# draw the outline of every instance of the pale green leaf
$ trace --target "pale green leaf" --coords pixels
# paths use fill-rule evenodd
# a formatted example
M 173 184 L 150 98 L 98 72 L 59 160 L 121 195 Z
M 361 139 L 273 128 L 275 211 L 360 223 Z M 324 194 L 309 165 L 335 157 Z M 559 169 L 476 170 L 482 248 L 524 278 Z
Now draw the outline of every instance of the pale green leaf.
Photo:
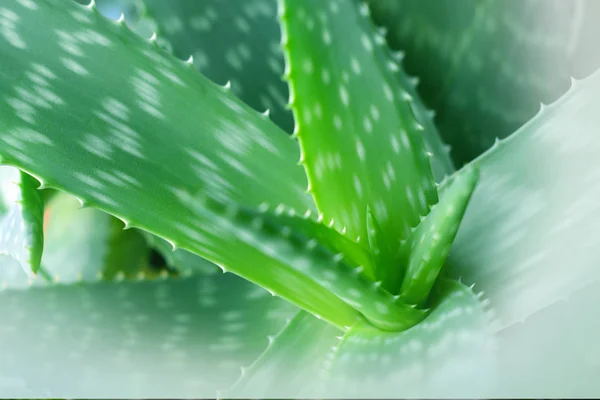
M 283 329 L 277 336 L 271 337 L 269 346 L 264 352 L 249 368 L 245 369 L 243 374 L 233 387 L 223 393 L 223 397 L 268 398 L 309 398 L 322 393 L 327 384 L 322 374 L 332 348 L 339 342 L 342 332 L 309 314 L 301 310 Z
M 484 291 L 498 313 L 500 327 L 522 320 L 534 312 L 600 278 L 600 258 L 598 234 L 600 230 L 599 206 L 600 186 L 598 160 L 600 152 L 600 72 L 584 80 L 574 82 L 568 93 L 555 103 L 542 109 L 539 114 L 513 135 L 470 164 L 480 170 L 480 179 L 472 197 L 449 257 L 449 275 L 458 277 Z
M 496 392 L 499 397 L 517 397 L 596 398 L 600 392 L 600 348 L 597 341 L 600 336 L 600 320 L 597 316 L 600 302 L 600 286 L 597 281 L 529 317 L 525 321 L 511 326 L 499 333 L 498 339 L 501 373 L 497 376 L 502 384 Z
M 567 91 L 570 75 L 582 78 L 600 67 L 600 58 L 596 48 L 600 8 L 596 0 L 566 1 L 507 0 L 503 1 L 483 0 L 367 0 L 372 9 L 375 21 L 388 29 L 388 40 L 393 47 L 405 51 L 405 69 L 420 78 L 419 92 L 426 103 L 436 111 L 440 133 L 451 146 L 453 158 L 459 166 L 474 158 L 493 145 L 495 138 L 508 136 L 534 115 L 540 102 L 548 103 Z
M 444 280 L 437 295 L 439 300 L 430 315 L 421 323 L 403 332 L 382 332 L 369 326 L 357 325 L 347 332 L 333 353 L 329 385 L 323 395 L 355 398 L 408 398 L 465 397 L 478 396 L 493 383 L 495 368 L 495 342 L 492 336 L 487 313 L 476 295 L 459 283 Z
M 248 365 L 259 356 L 268 343 L 268 336 L 276 334 L 296 312 L 296 308 L 248 282 L 229 274 L 149 281 L 102 282 L 35 288 L 25 291 L 6 291 L 0 294 L 0 313 L 2 320 L 0 328 L 0 391 L 5 397 L 136 398 L 173 397 L 178 398 L 215 397 L 217 391 L 230 386 L 240 376 L 240 366 Z

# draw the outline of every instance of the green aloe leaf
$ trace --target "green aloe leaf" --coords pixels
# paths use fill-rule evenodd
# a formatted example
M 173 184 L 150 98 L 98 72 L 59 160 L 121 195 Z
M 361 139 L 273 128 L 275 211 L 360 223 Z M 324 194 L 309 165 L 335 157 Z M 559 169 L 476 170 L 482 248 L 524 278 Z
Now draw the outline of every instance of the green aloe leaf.
M 20 264 L 25 273 L 32 277 L 39 269 L 44 245 L 43 226 L 43 212 L 44 206 L 38 190 L 39 183 L 33 178 L 25 173 L 10 167 L 0 167 L 0 260 L 9 255 Z
M 334 351 L 330 370 L 328 396 L 361 398 L 394 397 L 446 397 L 480 395 L 483 388 L 487 388 L 494 376 L 495 342 L 491 334 L 489 316 L 478 297 L 471 290 L 456 282 L 444 280 L 438 289 L 438 301 L 430 315 L 421 323 L 403 332 L 382 332 L 371 327 L 358 324 L 347 332 Z
M 424 304 L 441 270 L 445 263 L 465 212 L 470 198 L 478 179 L 478 171 L 474 168 L 466 168 L 463 172 L 449 185 L 440 202 L 433 207 L 431 211 L 410 235 L 405 245 L 404 256 L 408 255 L 407 260 L 407 270 L 403 280 L 397 279 L 397 288 L 400 288 L 400 298 L 410 304 Z M 395 293 L 396 288 L 390 290 Z
M 600 8 L 594 0 L 571 2 L 560 1 L 510 0 L 501 2 L 486 0 L 446 1 L 428 0 L 368 0 L 376 22 L 389 29 L 388 40 L 393 47 L 406 52 L 405 66 L 408 72 L 419 75 L 420 81 L 419 91 L 425 102 L 437 112 L 437 122 L 443 137 L 452 147 L 452 155 L 458 166 L 471 160 L 493 145 L 495 139 L 508 136 L 534 115 L 540 102 L 549 103 L 567 91 L 570 75 L 580 78 L 588 75 L 600 66 L 600 59 L 592 43 L 598 33 L 597 22 L 600 15 Z
M 600 229 L 597 198 L 600 194 L 598 159 L 600 152 L 598 137 L 600 121 L 600 73 L 595 73 L 587 79 L 573 82 L 569 92 L 552 105 L 542 108 L 538 115 L 510 137 L 471 163 L 480 170 L 480 178 L 449 256 L 448 273 L 484 291 L 498 313 L 499 327 L 507 326 L 519 321 L 600 277 L 597 233 Z
M 156 21 L 159 35 L 165 37 L 169 42 L 175 55 L 183 59 L 193 56 L 193 65 L 203 74 L 214 81 L 224 84 L 229 81 L 233 93 L 255 109 L 261 111 L 269 110 L 270 116 L 281 128 L 291 133 L 294 126 L 292 115 L 286 106 L 288 99 L 288 89 L 282 78 L 284 70 L 283 54 L 280 48 L 280 31 L 277 21 L 277 0 L 209 0 L 197 1 L 175 0 L 165 2 L 161 0 L 145 0 L 147 14 Z
M 283 329 L 278 335 L 270 338 L 270 345 L 264 352 L 252 365 L 245 369 L 243 374 L 233 387 L 223 393 L 224 397 L 281 398 L 297 397 L 308 398 L 319 394 L 327 383 L 322 375 L 331 350 L 340 340 L 342 331 L 301 310 Z
M 274 298 L 266 291 L 230 274 L 215 276 L 198 276 L 149 281 L 100 282 L 35 288 L 25 291 L 6 291 L 0 294 L 0 313 L 2 320 L 0 327 L 0 390 L 5 397 L 38 396 L 42 390 L 47 397 L 68 395 L 77 398 L 94 396 L 109 398 L 125 396 L 129 398 L 178 397 L 215 397 L 216 391 L 230 386 L 240 375 L 240 366 L 249 365 L 269 344 L 268 336 L 277 334 L 298 309 L 280 299 Z
M 399 67 L 381 45 L 385 41 L 374 33 L 363 7 L 360 12 L 349 2 L 284 2 L 282 7 L 283 44 L 288 60 L 287 78 L 290 82 L 291 100 L 297 123 L 297 134 L 302 150 L 302 163 L 307 171 L 313 196 L 319 209 L 327 219 L 333 218 L 338 229 L 345 227 L 351 235 L 367 238 L 367 206 L 371 209 L 379 224 L 384 238 L 394 247 L 409 234 L 410 230 L 438 199 L 423 139 L 424 128 L 415 115 L 412 95 L 399 86 L 401 81 L 397 76 Z
M 46 185 L 76 195 L 84 203 L 120 217 L 128 227 L 138 227 L 167 239 L 174 245 L 202 256 L 341 326 L 351 326 L 359 313 L 294 266 L 274 259 L 268 243 L 257 244 L 256 238 L 235 226 L 239 221 L 230 221 L 228 215 L 236 202 L 252 207 L 267 199 L 301 210 L 312 209 L 311 198 L 304 193 L 305 176 L 294 160 L 297 155 L 295 143 L 266 118 L 243 104 L 227 91 L 204 78 L 186 64 L 173 58 L 151 43 L 146 43 L 121 23 L 107 20 L 94 9 L 71 3 L 49 1 L 41 3 L 12 3 L 3 8 L 3 18 L 18 19 L 18 33 L 0 42 L 0 51 L 8 63 L 2 64 L 0 84 L 8 101 L 0 104 L 0 137 L 2 162 L 37 173 Z M 27 79 L 21 84 L 46 95 L 34 101 L 21 86 L 13 87 L 25 67 Z M 275 232 L 267 238 L 286 244 Z M 112 68 L 106 68 L 100 60 L 110 60 Z M 202 194 L 214 198 L 201 201 Z

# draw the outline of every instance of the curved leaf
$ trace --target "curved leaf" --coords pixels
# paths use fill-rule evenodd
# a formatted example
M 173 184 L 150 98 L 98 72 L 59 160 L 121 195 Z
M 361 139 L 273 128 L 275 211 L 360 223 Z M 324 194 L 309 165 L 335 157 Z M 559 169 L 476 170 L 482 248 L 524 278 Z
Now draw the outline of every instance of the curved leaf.
M 359 324 L 347 332 L 333 354 L 327 396 L 362 398 L 416 397 L 421 398 L 478 396 L 487 391 L 493 383 L 495 356 L 494 340 L 489 329 L 489 319 L 479 299 L 467 288 L 456 282 L 444 281 L 438 294 L 439 301 L 429 316 L 421 323 L 404 332 L 384 332 Z
M 277 398 L 310 398 L 321 392 L 326 383 L 320 375 L 323 371 L 323 366 L 331 350 L 340 340 L 342 332 L 309 314 L 301 310 L 283 329 L 277 336 L 271 337 L 269 346 L 264 352 L 249 368 L 245 369 L 243 374 L 233 387 L 223 393 L 225 397 Z
M 408 255 L 406 275 L 402 281 L 398 280 L 398 287 L 400 287 L 400 298 L 405 302 L 422 305 L 427 299 L 431 289 L 436 281 L 449 253 L 467 207 L 470 198 L 476 185 L 478 177 L 478 171 L 474 168 L 467 169 L 449 185 L 439 203 L 433 206 L 432 210 L 410 235 L 405 246 L 404 255 Z
M 598 201 L 600 194 L 598 159 L 600 148 L 598 137 L 600 130 L 600 72 L 584 80 L 573 83 L 570 91 L 557 102 L 541 110 L 539 114 L 513 135 L 470 164 L 480 170 L 480 178 L 449 256 L 449 274 L 474 284 L 490 298 L 498 314 L 501 327 L 513 324 L 600 277 L 600 257 L 598 235 L 600 228 Z
M 66 394 L 78 398 L 103 397 L 153 398 L 158 396 L 193 397 L 216 397 L 216 391 L 230 386 L 240 374 L 240 367 L 253 361 L 269 343 L 267 337 L 277 333 L 298 309 L 232 274 L 214 276 L 196 276 L 188 278 L 147 281 L 100 282 L 66 286 L 62 285 L 19 291 L 6 291 L 0 294 L 0 313 L 2 320 L 0 327 L 0 389 L 5 397 L 17 396 L 27 388 L 27 396 L 60 397 Z M 15 383 L 3 386 L 3 381 Z
M 129 226 L 142 228 L 251 280 L 341 326 L 351 325 L 358 313 L 293 267 L 273 259 L 268 244 L 257 247 L 252 238 L 240 236 L 227 217 L 228 209 L 195 208 L 202 194 L 234 206 L 235 202 L 252 207 L 266 201 L 280 203 L 302 210 L 312 207 L 311 199 L 303 192 L 304 175 L 294 161 L 297 151 L 294 142 L 267 119 L 244 105 L 226 90 L 211 83 L 187 65 L 169 56 L 156 46 L 145 42 L 120 23 L 109 22 L 95 10 L 67 2 L 46 1 L 38 3 L 11 3 L 0 10 L 4 19 L 18 20 L 18 39 L 0 37 L 0 52 L 6 61 L 0 68 L 0 82 L 6 100 L 0 103 L 0 153 L 3 162 L 37 172 L 47 187 L 57 188 L 79 197 L 84 203 L 118 216 Z M 46 96 L 32 98 L 29 91 L 13 84 L 22 74 L 23 64 L 27 64 L 23 85 Z M 111 69 L 104 68 L 102 60 L 110 60 Z

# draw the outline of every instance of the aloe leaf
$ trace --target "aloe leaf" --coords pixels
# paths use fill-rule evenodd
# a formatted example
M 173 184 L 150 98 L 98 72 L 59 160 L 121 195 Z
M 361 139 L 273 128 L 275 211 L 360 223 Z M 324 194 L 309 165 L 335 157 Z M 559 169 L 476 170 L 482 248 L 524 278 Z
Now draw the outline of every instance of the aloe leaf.
M 46 206 L 46 227 L 45 231 L 46 249 L 42 258 L 42 265 L 53 281 L 67 283 L 79 281 L 94 281 L 100 279 L 110 280 L 115 279 L 131 279 L 153 273 L 148 266 L 148 248 L 143 237 L 136 230 L 123 230 L 123 223 L 109 215 L 93 209 L 80 209 L 77 199 L 59 192 Z
M 363 275 L 375 281 L 375 266 L 369 248 L 358 241 L 348 237 L 345 231 L 339 232 L 333 229 L 333 221 L 326 225 L 322 214 L 315 216 L 309 211 L 301 215 L 296 211 L 281 204 L 273 208 L 269 207 L 266 203 L 260 206 L 259 210 L 275 223 L 283 226 L 282 231 L 286 235 L 292 232 L 302 234 L 306 239 L 314 240 L 309 245 L 318 243 L 334 254 L 344 258 L 344 259 L 350 266 L 361 270 L 360 275 Z
M 600 58 L 591 45 L 598 34 L 597 25 L 600 9 L 593 0 L 576 2 L 552 1 L 463 1 L 367 0 L 371 7 L 375 21 L 388 29 L 388 40 L 393 47 L 406 52 L 405 66 L 408 72 L 419 75 L 420 80 L 419 91 L 427 105 L 436 110 L 438 126 L 443 137 L 452 147 L 452 155 L 458 166 L 468 162 L 493 145 L 495 138 L 508 136 L 535 114 L 540 101 L 547 103 L 553 101 L 567 90 L 570 75 L 582 78 L 600 67 Z
M 370 208 L 378 220 L 383 236 L 393 246 L 399 243 L 429 210 L 429 206 L 437 201 L 437 195 L 428 158 L 423 143 L 423 127 L 415 117 L 411 95 L 404 88 L 396 89 L 400 82 L 396 74 L 399 67 L 377 43 L 381 37 L 376 36 L 365 13 L 358 10 L 349 2 L 284 2 L 282 4 L 283 44 L 288 64 L 286 75 L 290 83 L 291 103 L 297 123 L 296 135 L 302 148 L 302 162 L 309 178 L 312 194 L 319 209 L 327 219 L 334 218 L 338 229 L 345 227 L 350 235 L 367 238 L 366 209 Z
M 38 271 L 44 245 L 43 228 L 43 202 L 37 189 L 39 184 L 36 180 L 25 173 L 10 167 L 0 167 L 0 257 L 9 256 L 15 259 L 26 273 L 31 277 Z
M 244 105 L 226 90 L 211 83 L 183 62 L 175 59 L 150 43 L 146 43 L 120 23 L 107 20 L 94 9 L 71 3 L 43 2 L 28 8 L 17 2 L 3 7 L 3 14 L 19 21 L 18 39 L 0 41 L 0 51 L 7 63 L 3 64 L 0 82 L 9 100 L 26 93 L 14 87 L 14 80 L 21 75 L 23 60 L 37 59 L 33 66 L 27 67 L 28 79 L 34 78 L 34 91 L 41 85 L 53 103 L 30 104 L 23 98 L 16 109 L 8 103 L 0 103 L 0 136 L 2 161 L 35 173 L 46 185 L 74 195 L 84 203 L 120 217 L 128 227 L 136 227 L 158 235 L 175 245 L 199 255 L 258 284 L 339 326 L 350 326 L 358 316 L 357 312 L 296 268 L 273 258 L 268 243 L 258 246 L 254 238 L 240 232 L 228 218 L 229 207 L 203 208 L 192 205 L 208 205 L 198 197 L 208 195 L 211 203 L 235 206 L 235 202 L 252 207 L 266 200 L 285 204 L 300 210 L 311 209 L 311 200 L 302 187 L 305 179 L 294 159 L 297 152 L 294 142 L 267 119 Z M 70 32 L 78 51 L 67 45 L 57 32 Z M 101 61 L 109 58 L 112 68 L 104 68 Z M 86 52 L 87 58 L 78 57 L 77 51 Z M 270 239 L 280 240 L 275 234 Z
M 407 249 L 404 253 L 409 254 L 406 275 L 403 280 L 397 279 L 397 287 L 400 287 L 400 298 L 405 302 L 422 305 L 426 300 L 444 264 L 449 253 L 479 176 L 476 168 L 469 168 L 456 178 L 446 190 L 440 202 L 433 207 L 431 211 L 412 233 L 406 244 Z M 390 291 L 395 294 L 395 287 Z
M 380 287 L 380 283 L 371 280 L 363 274 L 362 268 L 355 268 L 345 259 L 345 255 L 341 253 L 336 254 L 324 244 L 304 235 L 302 231 L 298 232 L 291 230 L 277 214 L 217 202 L 208 198 L 201 201 L 194 197 L 183 194 L 179 199 L 191 209 L 199 213 L 214 213 L 216 226 L 220 227 L 230 236 L 232 243 L 239 242 L 245 244 L 248 248 L 237 246 L 235 251 L 240 260 L 237 269 L 248 273 L 241 260 L 250 259 L 245 252 L 267 256 L 271 263 L 269 271 L 249 272 L 254 279 L 260 279 L 261 284 L 279 285 L 282 296 L 287 296 L 297 305 L 332 323 L 339 328 L 346 329 L 360 319 L 360 314 L 382 329 L 391 330 L 401 330 L 406 329 L 422 320 L 427 313 L 427 309 L 418 309 L 401 301 Z M 291 287 L 285 287 L 286 280 L 296 283 Z
M 598 162 L 599 147 L 598 138 L 600 119 L 600 72 L 582 81 L 574 81 L 568 93 L 552 105 L 545 107 L 529 122 L 518 131 L 470 164 L 480 170 L 480 178 L 450 253 L 447 272 L 454 277 L 462 277 L 464 282 L 473 283 L 488 296 L 498 313 L 499 329 L 519 321 L 600 277 L 597 233 L 600 229 L 597 198 L 600 193 Z M 565 139 L 564 132 L 569 132 L 569 137 Z
M 328 396 L 362 398 L 389 397 L 433 397 L 478 396 L 489 388 L 494 375 L 495 345 L 489 326 L 489 317 L 478 297 L 466 287 L 454 281 L 444 281 L 439 289 L 438 301 L 433 310 L 423 322 L 403 332 L 382 332 L 367 326 L 357 325 L 345 334 L 334 353 L 331 365 Z
M 67 394 L 76 398 L 105 397 L 149 398 L 158 396 L 195 397 L 214 397 L 217 390 L 229 387 L 240 375 L 240 366 L 248 365 L 259 356 L 268 343 L 268 336 L 276 334 L 296 312 L 296 308 L 280 299 L 274 298 L 266 291 L 232 275 L 219 275 L 148 281 L 102 282 L 35 288 L 25 291 L 6 291 L 0 294 L 0 314 L 3 320 L 0 329 L 0 375 L 8 380 L 20 380 L 30 391 L 30 395 L 59 397 Z M 8 397 L 15 394 L 10 387 L 2 387 L 2 394 Z
M 331 350 L 339 341 L 343 332 L 305 312 L 301 310 L 282 330 L 278 335 L 271 337 L 269 346 L 255 362 L 244 370 L 243 374 L 233 387 L 223 393 L 224 398 L 235 397 L 270 398 L 308 398 L 320 393 L 326 383 L 320 376 Z
M 277 20 L 277 0 L 232 0 L 226 1 L 212 0 L 196 1 L 174 0 L 166 2 L 161 0 L 145 0 L 147 13 L 156 21 L 159 35 L 165 37 L 169 42 L 175 55 L 183 59 L 193 56 L 193 64 L 200 72 L 216 82 L 226 83 L 230 80 L 233 93 L 255 109 L 261 111 L 269 110 L 270 116 L 281 128 L 291 133 L 294 126 L 293 118 L 286 106 L 288 98 L 288 88 L 281 78 L 284 71 L 283 55 L 279 46 L 280 32 Z
M 565 299 L 556 302 L 547 308 L 528 317 L 524 323 L 514 325 L 499 333 L 498 338 L 501 372 L 498 377 L 502 384 L 497 392 L 497 396 L 516 397 L 545 396 L 579 398 L 594 398 L 600 390 L 600 383 L 597 378 L 600 373 L 600 355 L 597 341 L 600 336 L 600 320 L 595 317 L 600 303 L 600 284 L 596 281 L 573 293 Z

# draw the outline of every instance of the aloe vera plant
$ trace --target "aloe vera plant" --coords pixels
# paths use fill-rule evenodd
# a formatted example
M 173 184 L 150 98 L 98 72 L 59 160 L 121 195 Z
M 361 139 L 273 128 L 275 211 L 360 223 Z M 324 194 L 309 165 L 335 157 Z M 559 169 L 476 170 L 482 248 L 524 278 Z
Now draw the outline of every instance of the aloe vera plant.
M 349 0 L 284 0 L 250 1 L 127 0 L 82 4 L 67 0 L 16 0 L 0 5 L 0 163 L 0 262 L 0 394 L 10 396 L 119 397 L 335 397 L 592 396 L 600 394 L 598 292 L 599 266 L 598 235 L 600 75 L 563 82 L 570 89 L 508 137 L 456 171 L 448 146 L 441 140 L 433 113 L 422 102 L 417 79 L 403 70 L 401 53 L 390 51 L 382 31 L 373 25 L 369 6 Z M 371 7 L 381 12 L 389 2 L 372 0 Z M 460 155 L 482 150 L 466 142 Z M 127 18 L 110 19 L 116 9 L 127 11 Z

